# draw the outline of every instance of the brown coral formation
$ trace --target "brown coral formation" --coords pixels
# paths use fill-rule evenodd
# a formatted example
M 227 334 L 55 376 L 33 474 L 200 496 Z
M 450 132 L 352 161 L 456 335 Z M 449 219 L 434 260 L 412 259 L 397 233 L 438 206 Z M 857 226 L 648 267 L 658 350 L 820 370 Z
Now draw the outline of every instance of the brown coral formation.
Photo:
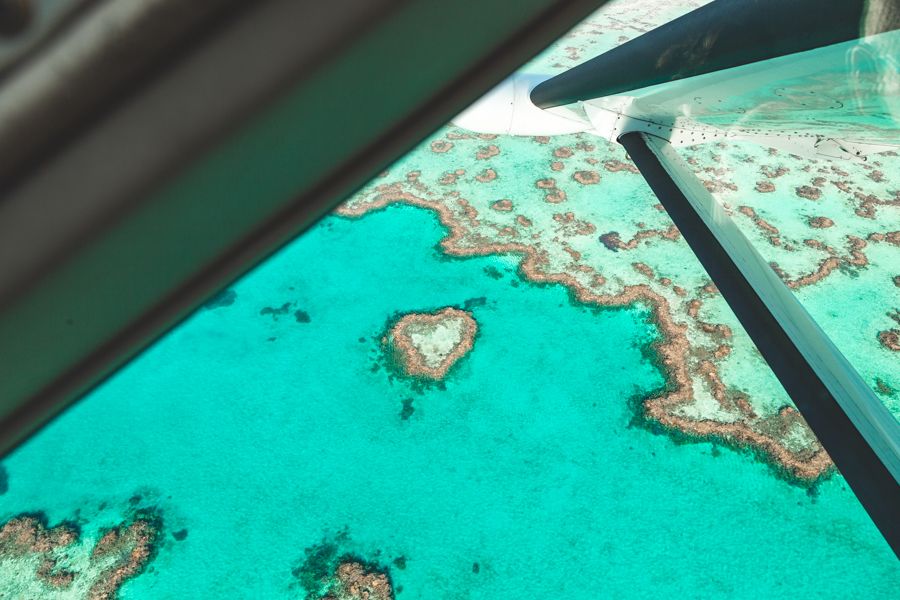
M 631 264 L 635 271 L 645 276 L 650 279 L 655 279 L 655 273 L 649 265 L 639 262 Z
M 90 600 L 110 600 L 115 598 L 122 585 L 128 580 L 140 574 L 153 557 L 161 526 L 157 518 L 137 518 L 129 524 L 121 524 L 107 531 L 91 550 L 87 570 L 80 572 L 68 567 L 67 561 L 79 541 L 79 534 L 75 528 L 65 523 L 49 529 L 44 519 L 38 516 L 24 515 L 10 519 L 0 527 L 0 559 L 26 559 L 34 555 L 38 560 L 34 577 L 50 589 L 68 589 L 77 584 L 86 590 L 86 597 Z
M 900 330 L 890 329 L 878 333 L 878 339 L 880 344 L 885 348 L 892 351 L 900 352 Z
M 497 178 L 497 172 L 493 169 L 490 168 L 483 171 L 474 178 L 481 183 L 487 183 L 493 181 Z
M 0 556 L 6 557 L 13 556 L 18 556 L 30 553 L 47 553 L 55 549 L 70 545 L 78 540 L 78 533 L 74 527 L 67 524 L 62 524 L 49 529 L 41 517 L 26 515 L 11 518 L 0 527 Z
M 486 160 L 491 158 L 500 154 L 500 148 L 496 145 L 493 144 L 485 146 L 479 148 L 476 154 L 476 160 Z
M 865 218 L 874 219 L 877 213 L 877 207 L 882 206 L 891 206 L 896 207 L 900 206 L 900 189 L 893 192 L 894 198 L 889 200 L 883 199 L 873 194 L 865 194 L 861 192 L 854 192 L 853 197 L 859 203 L 855 212 L 858 216 Z
M 43 519 L 39 517 L 25 515 L 9 519 L 0 529 L 0 558 L 5 559 L 26 557 L 30 555 L 41 555 L 39 564 L 34 576 L 48 587 L 56 589 L 67 589 L 72 583 L 75 574 L 60 566 L 54 551 L 71 545 L 77 541 L 79 535 L 73 526 L 63 524 L 48 529 Z
M 456 183 L 461 176 L 465 175 L 465 170 L 461 169 L 457 169 L 456 171 L 444 173 L 439 182 L 442 185 L 452 185 Z
M 607 171 L 615 173 L 616 172 L 625 171 L 631 173 L 638 174 L 639 171 L 635 165 L 617 160 L 608 160 L 604 162 L 604 167 Z
M 888 232 L 884 234 L 884 241 L 892 245 L 896 246 L 900 246 L 900 231 L 891 231 L 893 232 Z
M 554 189 L 545 196 L 545 201 L 552 204 L 557 204 L 565 201 L 567 197 L 566 193 L 562 190 L 558 189 Z
M 591 235 L 596 231 L 596 227 L 591 223 L 587 221 L 577 219 L 572 211 L 564 213 L 557 213 L 553 215 L 553 220 L 561 225 L 559 231 L 569 236 L 586 235 Z
M 353 560 L 340 563 L 334 574 L 335 587 L 323 600 L 393 600 L 393 592 L 390 580 L 385 573 L 369 568 L 359 562 Z
M 829 228 L 833 226 L 834 222 L 829 218 L 822 216 L 812 217 L 808 219 L 808 223 L 811 228 L 820 229 Z
M 730 191 L 738 191 L 738 187 L 733 182 L 718 178 L 711 179 L 701 179 L 701 182 L 708 191 L 713 194 L 720 193 L 727 190 Z
M 755 187 L 755 191 L 762 193 L 770 193 L 775 191 L 775 185 L 770 182 L 766 181 L 758 181 Z
M 452 149 L 454 145 L 450 142 L 442 140 L 437 140 L 432 142 L 430 147 L 433 153 L 445 153 Z
M 868 259 L 863 250 L 867 245 L 867 241 L 855 236 L 847 236 L 848 250 L 848 256 L 840 256 L 836 249 L 817 240 L 811 239 L 803 240 L 806 246 L 826 253 L 827 257 L 821 260 L 813 272 L 801 275 L 793 279 L 776 263 L 772 263 L 772 268 L 782 279 L 788 287 L 795 289 L 816 283 L 828 276 L 843 266 L 854 267 L 866 267 L 869 263 Z
M 819 200 L 822 194 L 820 189 L 815 187 L 807 186 L 800 186 L 795 189 L 796 195 L 803 198 L 810 200 Z
M 508 212 L 513 210 L 513 204 L 511 200 L 507 199 L 498 200 L 491 204 L 491 209 L 502 212 Z
M 612 231 L 599 236 L 599 240 L 607 249 L 615 251 L 622 250 L 632 250 L 636 248 L 641 241 L 656 237 L 672 241 L 676 240 L 680 238 L 680 233 L 675 225 L 672 225 L 664 230 L 644 229 L 639 230 L 632 239 L 627 242 L 622 241 L 618 232 Z
M 410 313 L 402 317 L 392 326 L 383 342 L 392 349 L 396 361 L 407 376 L 438 380 L 443 379 L 451 367 L 472 349 L 477 331 L 477 324 L 471 314 L 465 311 L 450 307 L 432 313 Z
M 149 519 L 137 519 L 129 525 L 120 525 L 107 531 L 97 543 L 92 553 L 92 558 L 113 558 L 113 564 L 104 571 L 99 579 L 91 588 L 89 597 L 93 600 L 114 598 L 118 590 L 124 582 L 140 573 L 152 557 L 160 530 L 158 524 Z
M 770 244 L 777 246 L 781 245 L 781 241 L 779 237 L 780 233 L 778 229 L 770 223 L 758 215 L 756 211 L 752 207 L 746 206 L 740 206 L 737 211 L 750 218 L 753 222 L 755 226 L 765 233 Z
M 545 201 L 552 204 L 560 203 L 566 200 L 567 196 L 565 192 L 559 189 L 558 189 L 556 180 L 551 178 L 536 180 L 535 185 L 538 189 L 546 190 Z
M 608 250 L 617 251 L 623 247 L 624 245 L 620 238 L 619 232 L 612 231 L 600 235 L 598 239 Z
M 667 393 L 643 401 L 643 415 L 666 428 L 701 438 L 724 440 L 736 445 L 750 447 L 770 457 L 779 466 L 799 479 L 812 480 L 822 475 L 832 464 L 827 454 L 813 439 L 804 449 L 792 450 L 783 443 L 782 432 L 803 426 L 802 419 L 795 409 L 786 407 L 777 414 L 762 418 L 746 416 L 733 422 L 694 419 L 683 414 L 681 409 L 693 401 L 695 392 L 692 375 L 698 367 L 691 362 L 692 350 L 686 335 L 686 326 L 675 322 L 669 301 L 647 285 L 625 285 L 618 294 L 600 294 L 585 286 L 574 275 L 564 272 L 547 272 L 549 261 L 545 251 L 534 246 L 518 242 L 500 243 L 475 235 L 470 237 L 463 223 L 446 204 L 409 193 L 396 184 L 377 186 L 367 200 L 340 207 L 337 213 L 349 217 L 358 217 L 393 203 L 402 203 L 434 210 L 450 233 L 439 243 L 446 254 L 457 256 L 481 256 L 499 254 L 518 254 L 522 256 L 519 269 L 522 276 L 535 283 L 563 285 L 571 291 L 575 300 L 586 305 L 603 306 L 617 306 L 641 304 L 651 307 L 654 321 L 661 333 L 661 339 L 655 346 L 658 357 L 670 383 Z M 713 387 L 712 392 L 720 403 L 738 405 L 729 401 L 724 390 Z M 710 294 L 717 292 L 711 283 L 704 292 Z
M 66 589 L 70 587 L 74 581 L 76 575 L 74 572 L 58 566 L 57 560 L 50 558 L 45 558 L 40 561 L 40 564 L 36 572 L 36 577 L 48 586 L 57 589 Z
M 849 173 L 839 167 L 839 166 L 835 165 L 831 165 L 830 168 L 832 172 L 842 177 L 848 177 Z
M 573 178 L 575 181 L 583 185 L 594 185 L 600 183 L 601 178 L 599 174 L 595 171 L 578 171 L 574 173 Z

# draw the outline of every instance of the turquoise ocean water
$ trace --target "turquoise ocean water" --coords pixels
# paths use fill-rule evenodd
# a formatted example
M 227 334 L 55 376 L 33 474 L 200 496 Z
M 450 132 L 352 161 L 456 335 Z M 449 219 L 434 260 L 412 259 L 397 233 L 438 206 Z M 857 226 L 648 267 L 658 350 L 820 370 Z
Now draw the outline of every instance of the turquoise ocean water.
M 0 518 L 26 511 L 45 511 L 52 522 L 79 516 L 86 535 L 114 523 L 133 507 L 158 507 L 166 521 L 166 541 L 148 571 L 123 587 L 124 598 L 302 598 L 292 571 L 303 559 L 305 549 L 325 540 L 385 565 L 402 556 L 407 564 L 390 570 L 399 599 L 666 598 L 890 598 L 900 584 L 897 561 L 839 475 L 810 491 L 783 481 L 751 456 L 704 443 L 678 443 L 634 424 L 633 396 L 658 390 L 665 382 L 648 349 L 657 334 L 641 307 L 595 311 L 572 304 L 564 288 L 531 285 L 516 276 L 516 257 L 450 259 L 435 247 L 445 232 L 431 212 L 409 207 L 394 207 L 353 220 L 331 216 L 234 286 L 233 303 L 203 309 L 3 461 L 10 487 L 0 498 Z M 393 314 L 467 305 L 481 327 L 473 351 L 452 370 L 444 386 L 418 387 L 388 372 L 378 341 Z M 402 419 L 404 400 L 415 412 Z M 188 535 L 179 542 L 171 533 L 184 529 Z

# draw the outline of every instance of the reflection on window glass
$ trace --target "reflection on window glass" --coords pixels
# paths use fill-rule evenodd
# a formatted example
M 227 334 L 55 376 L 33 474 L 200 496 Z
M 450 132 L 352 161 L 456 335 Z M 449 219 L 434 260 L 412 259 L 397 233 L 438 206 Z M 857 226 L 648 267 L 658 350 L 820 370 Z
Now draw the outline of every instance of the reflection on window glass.
M 6 68 L 49 35 L 68 17 L 79 9 L 89 4 L 89 0 L 13 0 L 4 2 L 0 10 L 0 69 Z
M 450 123 L 297 240 L 228 289 L 3 461 L 0 502 L 0 596 L 30 598 L 134 598 L 227 597 L 334 599 L 442 598 L 821 597 L 849 589 L 862 598 L 888 598 L 897 588 L 896 560 L 621 147 L 586 133 L 531 138 L 477 134 Z M 861 282 L 882 272 L 892 243 L 883 228 L 859 229 L 853 199 L 827 195 L 844 176 L 762 150 L 732 171 L 719 173 L 698 150 L 696 165 L 712 186 L 778 189 L 812 205 L 792 226 L 761 191 L 729 201 L 757 235 L 779 240 L 777 260 L 791 280 L 828 270 L 810 289 L 846 279 Z M 610 3 L 526 68 L 543 73 L 559 72 L 701 4 L 628 1 Z M 875 168 L 860 172 L 875 186 L 877 177 Z M 869 307 L 858 318 L 881 318 Z M 851 235 L 867 244 L 853 249 Z
M 687 147 L 679 150 L 711 193 L 724 205 L 742 230 L 895 416 L 900 418 L 900 302 L 900 187 L 900 159 L 894 150 L 870 156 L 868 162 L 817 160 L 748 142 L 720 142 L 712 145 Z

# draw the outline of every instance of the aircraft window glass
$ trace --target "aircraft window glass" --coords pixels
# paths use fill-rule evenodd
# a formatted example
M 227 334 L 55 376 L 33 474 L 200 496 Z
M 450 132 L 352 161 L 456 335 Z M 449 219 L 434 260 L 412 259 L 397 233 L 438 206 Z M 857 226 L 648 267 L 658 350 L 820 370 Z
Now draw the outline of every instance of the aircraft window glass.
M 595 133 L 583 107 L 547 122 L 565 133 L 508 135 L 476 130 L 483 112 L 469 112 L 440 129 L 304 234 L 198 309 L 196 313 L 4 459 L 0 468 L 0 596 L 39 598 L 115 594 L 128 598 L 215 597 L 332 598 L 709 597 L 816 597 L 847 589 L 864 598 L 890 597 L 896 590 L 896 559 L 621 146 Z M 889 155 L 832 169 L 832 164 L 731 141 L 683 149 L 684 155 L 761 250 L 770 253 L 791 280 L 837 261 L 819 280 L 796 291 L 874 386 L 878 376 L 894 391 L 889 352 L 875 332 L 893 329 L 895 226 L 898 157 Z M 559 72 L 704 3 L 613 1 L 523 69 L 523 77 Z M 852 326 L 868 336 L 854 355 Z
M 900 262 L 900 157 L 895 150 L 867 156 L 866 162 L 805 157 L 794 153 L 790 149 L 767 147 L 751 142 L 728 141 L 680 148 L 679 152 L 753 245 L 769 263 L 895 417 L 900 417 L 900 371 L 896 368 L 900 349 L 900 318 L 898 266 Z

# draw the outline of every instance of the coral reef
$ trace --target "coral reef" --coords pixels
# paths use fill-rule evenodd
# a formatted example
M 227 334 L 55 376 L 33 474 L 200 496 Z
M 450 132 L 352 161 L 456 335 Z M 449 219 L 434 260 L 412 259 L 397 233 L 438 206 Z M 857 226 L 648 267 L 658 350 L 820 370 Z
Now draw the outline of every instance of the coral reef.
M 395 361 L 400 365 L 406 375 L 441 381 L 452 366 L 472 349 L 477 328 L 477 323 L 469 312 L 448 307 L 433 313 L 410 313 L 397 320 L 383 339 L 383 344 L 390 347 L 394 354 Z
M 161 537 L 162 521 L 156 514 L 144 512 L 125 522 L 103 531 L 95 542 L 82 534 L 77 526 L 65 522 L 50 528 L 45 517 L 39 514 L 26 514 L 11 518 L 0 527 L 0 597 L 31 598 L 54 597 L 55 592 L 64 590 L 72 596 L 91 600 L 110 600 L 116 598 L 119 590 L 125 582 L 141 573 L 154 556 Z
M 339 564 L 333 576 L 333 583 L 327 595 L 322 600 L 393 600 L 393 593 L 391 584 L 387 574 L 355 560 L 349 558 Z
M 535 239 L 531 243 L 500 241 L 497 236 L 486 235 L 483 213 L 474 208 L 472 202 L 451 194 L 436 195 L 419 180 L 410 192 L 407 184 L 391 183 L 372 186 L 337 210 L 338 215 L 358 217 L 393 204 L 406 204 L 434 210 L 451 233 L 440 242 L 442 250 L 452 256 L 481 256 L 495 254 L 517 254 L 523 257 L 519 269 L 523 277 L 536 283 L 556 283 L 569 288 L 577 302 L 597 306 L 647 305 L 651 308 L 654 320 L 663 335 L 656 348 L 661 367 L 668 373 L 670 384 L 665 394 L 644 400 L 642 411 L 646 417 L 668 428 L 701 438 L 722 440 L 757 450 L 793 476 L 805 480 L 815 480 L 831 466 L 830 459 L 806 427 L 795 408 L 784 407 L 771 413 L 743 409 L 737 399 L 719 379 L 716 363 L 699 359 L 708 355 L 716 361 L 731 353 L 718 340 L 709 352 L 689 342 L 688 330 L 699 330 L 705 336 L 721 340 L 722 327 L 710 326 L 699 318 L 700 298 L 695 298 L 694 317 L 688 320 L 689 326 L 678 322 L 669 294 L 678 300 L 685 292 L 685 287 L 673 286 L 670 278 L 657 279 L 653 268 L 634 261 L 640 274 L 651 279 L 650 283 L 628 283 L 613 293 L 596 290 L 607 285 L 605 278 L 594 268 L 565 252 L 562 242 L 573 243 L 573 238 L 559 235 L 553 238 L 560 252 L 569 256 L 570 261 L 553 268 L 559 259 Z M 671 227 L 646 236 L 664 239 L 680 239 L 675 228 Z M 555 188 L 555 180 L 538 181 L 538 189 Z M 715 294 L 714 288 L 703 289 L 700 297 Z M 618 240 L 614 246 L 633 247 Z M 715 404 L 706 409 L 706 396 Z M 790 445 L 781 439 L 782 435 L 790 437 Z M 705 394 L 698 399 L 701 389 Z
M 304 591 L 306 600 L 394 600 L 394 590 L 388 569 L 349 553 L 342 552 L 341 548 L 349 544 L 350 538 L 346 529 L 340 532 L 332 539 L 325 538 L 319 543 L 305 549 L 305 559 L 291 571 Z M 393 561 L 396 567 L 401 569 L 405 568 L 406 557 L 399 557 Z

